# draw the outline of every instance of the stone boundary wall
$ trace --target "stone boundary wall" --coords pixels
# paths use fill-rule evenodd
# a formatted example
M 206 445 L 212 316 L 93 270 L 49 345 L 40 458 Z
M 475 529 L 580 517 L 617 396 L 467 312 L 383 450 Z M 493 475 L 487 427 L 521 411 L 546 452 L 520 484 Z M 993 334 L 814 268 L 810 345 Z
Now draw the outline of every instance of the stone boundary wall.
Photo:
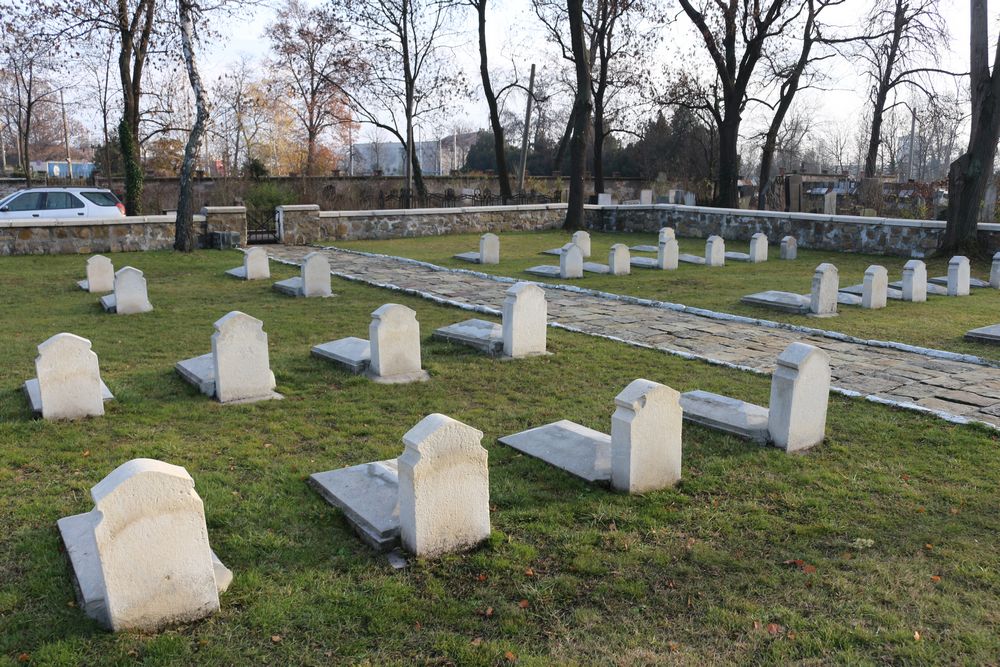
M 706 238 L 713 234 L 722 236 L 728 244 L 734 241 L 748 241 L 754 233 L 764 232 L 772 243 L 778 243 L 783 236 L 795 236 L 800 248 L 891 255 L 920 258 L 933 255 L 940 243 L 946 227 L 945 222 L 886 218 L 708 208 L 661 204 L 649 206 L 587 206 L 587 226 L 594 230 L 655 232 L 663 226 L 675 228 L 677 235 L 683 237 Z M 1000 224 L 979 224 L 979 241 L 992 252 L 1000 249 Z
M 175 236 L 175 215 L 139 216 L 95 219 L 65 218 L 40 218 L 0 220 L 0 256 L 40 254 L 64 254 L 159 250 L 172 248 Z M 246 240 L 246 212 L 244 207 L 207 207 L 194 217 L 195 231 L 204 239 L 213 231 L 238 232 L 242 243 Z
M 356 240 L 445 235 L 446 234 L 524 231 L 559 228 L 564 223 L 566 204 L 545 205 L 366 211 L 320 211 L 317 205 L 280 206 L 278 212 L 280 238 L 284 243 L 297 245 L 338 240 Z

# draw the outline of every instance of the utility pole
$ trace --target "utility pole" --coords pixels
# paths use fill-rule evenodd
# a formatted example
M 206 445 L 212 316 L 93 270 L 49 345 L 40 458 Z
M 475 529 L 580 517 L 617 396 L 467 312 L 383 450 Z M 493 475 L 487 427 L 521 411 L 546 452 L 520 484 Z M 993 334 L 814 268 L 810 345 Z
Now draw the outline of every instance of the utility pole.
M 912 171 L 913 167 L 914 151 L 915 125 L 916 115 L 915 110 L 911 107 L 911 127 L 909 143 L 908 169 L 907 172 L 908 180 L 912 180 L 913 176 Z
M 62 120 L 64 136 L 64 140 L 69 179 L 72 180 L 73 176 L 73 171 L 72 162 L 68 140 L 68 129 L 66 111 L 63 94 L 63 92 L 60 88 L 60 102 L 62 110 Z
M 527 98 L 521 149 L 521 160 L 518 189 L 523 194 L 526 170 L 528 139 L 533 98 L 533 91 L 535 75 L 535 64 L 531 64 L 529 83 Z

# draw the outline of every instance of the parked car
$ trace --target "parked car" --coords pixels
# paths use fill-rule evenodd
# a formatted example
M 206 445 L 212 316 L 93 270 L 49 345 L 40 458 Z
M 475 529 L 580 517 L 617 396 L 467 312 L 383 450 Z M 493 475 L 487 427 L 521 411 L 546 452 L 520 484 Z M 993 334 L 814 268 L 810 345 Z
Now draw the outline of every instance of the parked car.
M 97 188 L 32 188 L 16 192 L 0 200 L 0 219 L 41 218 L 106 218 L 121 217 L 125 215 L 125 208 L 110 190 Z

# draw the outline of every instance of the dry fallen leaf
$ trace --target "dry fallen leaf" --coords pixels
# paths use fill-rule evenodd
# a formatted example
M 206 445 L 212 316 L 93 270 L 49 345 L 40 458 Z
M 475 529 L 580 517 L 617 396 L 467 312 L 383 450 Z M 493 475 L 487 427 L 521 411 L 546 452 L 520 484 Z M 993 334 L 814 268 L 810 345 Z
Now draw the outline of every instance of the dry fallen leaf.
M 959 508 L 953 507 L 949 510 L 951 515 L 956 515 L 960 512 Z
M 926 511 L 924 507 L 918 507 L 916 511 L 919 513 L 923 513 Z
M 482 642 L 482 638 L 481 637 L 477 637 L 471 640 L 471 645 L 476 646 L 480 646 Z
M 419 630 L 418 631 L 422 629 L 422 625 L 418 620 L 414 625 L 415 630 Z
M 791 640 L 795 639 L 797 635 L 794 631 L 790 631 L 786 633 L 786 637 Z
M 921 637 L 919 631 L 915 631 L 913 635 L 915 641 L 920 641 L 921 639 Z
M 535 575 L 534 570 L 530 567 L 525 570 L 525 575 L 529 577 L 533 577 Z
M 526 599 L 522 599 L 518 604 L 518 606 L 522 609 L 526 609 L 528 608 L 530 604 L 528 600 Z
M 931 581 L 935 583 L 939 583 L 941 580 L 943 578 L 939 575 L 932 575 L 931 577 Z
M 276 644 L 281 642 L 282 640 L 282 636 L 280 635 L 272 635 L 271 638 L 272 643 Z
M 767 627 L 768 633 L 773 635 L 782 632 L 783 627 L 778 624 L 774 623 L 770 623 Z
M 929 543 L 928 543 L 924 545 L 924 548 L 927 550 L 933 550 L 933 545 Z
M 671 652 L 675 652 L 679 650 L 679 644 L 678 642 L 670 641 L 672 642 L 668 642 L 668 648 Z
M 493 607 L 487 607 L 485 611 L 484 612 L 484 616 L 488 618 L 492 617 L 494 615 L 494 611 Z
M 756 621 L 756 619 L 753 624 L 753 626 L 755 630 L 759 630 L 761 628 L 761 624 L 760 621 Z
M 801 568 L 804 573 L 809 574 L 815 573 L 817 568 L 814 565 L 806 564 Z
M 510 651 L 506 651 L 504 655 L 505 659 L 509 662 L 515 662 L 517 661 L 517 657 L 514 653 Z
M 89 449 L 86 449 L 82 454 L 83 457 L 89 457 L 91 453 Z
M 30 660 L 30 655 L 27 653 L 20 653 L 18 656 L 18 661 L 24 663 L 29 662 Z
M 488 581 L 487 580 L 487 575 L 484 573 L 480 573 L 477 577 L 477 581 L 482 582 Z

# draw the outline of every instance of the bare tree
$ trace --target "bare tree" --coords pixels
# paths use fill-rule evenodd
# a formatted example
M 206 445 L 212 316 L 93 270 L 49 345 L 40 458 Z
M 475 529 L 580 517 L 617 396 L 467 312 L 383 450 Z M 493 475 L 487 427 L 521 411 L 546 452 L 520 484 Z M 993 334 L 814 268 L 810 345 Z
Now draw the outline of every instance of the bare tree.
M 177 0 L 178 19 L 182 54 L 196 106 L 196 116 L 186 143 L 180 176 L 177 210 L 175 225 L 175 236 L 174 249 L 189 252 L 196 248 L 196 239 L 193 228 L 193 179 L 196 162 L 206 124 L 209 118 L 208 97 L 197 66 L 195 52 L 195 27 L 201 13 L 195 0 Z
M 484 95 L 488 108 L 491 127 L 493 133 L 496 168 L 499 184 L 501 199 L 505 202 L 511 199 L 512 193 L 506 156 L 506 142 L 504 128 L 501 123 L 497 95 L 494 91 L 489 72 L 486 36 L 486 15 L 488 0 L 466 0 L 476 10 L 478 30 L 478 47 L 480 59 L 480 73 Z
M 314 175 L 317 141 L 323 133 L 343 120 L 346 114 L 345 99 L 342 91 L 347 69 L 351 62 L 351 52 L 347 42 L 347 36 L 333 10 L 325 7 L 310 8 L 300 0 L 287 0 L 268 29 L 273 57 L 271 65 L 282 94 L 287 95 L 290 102 L 289 106 L 302 127 L 306 141 L 305 175 Z
M 988 183 L 993 176 L 993 168 L 1000 132 L 1000 36 L 990 70 L 987 0 L 970 0 L 970 20 L 971 129 L 967 150 L 952 163 L 949 172 L 949 200 L 947 224 L 941 250 L 973 252 L 978 251 L 977 224 L 979 213 Z
M 108 187 L 112 184 L 111 136 L 112 112 L 117 109 L 113 99 L 112 83 L 113 79 L 112 66 L 114 55 L 114 41 L 108 37 L 104 42 L 97 45 L 89 53 L 83 62 L 90 76 L 90 81 L 94 94 L 93 98 L 98 114 L 101 127 L 103 142 L 103 169 Z
M 590 55 L 587 50 L 584 22 L 583 0 L 567 0 L 572 59 L 575 67 L 576 84 L 572 126 L 572 136 L 570 140 L 570 184 L 568 205 L 564 228 L 569 229 L 578 229 L 583 227 L 584 173 L 588 124 L 593 110 L 591 95 Z

